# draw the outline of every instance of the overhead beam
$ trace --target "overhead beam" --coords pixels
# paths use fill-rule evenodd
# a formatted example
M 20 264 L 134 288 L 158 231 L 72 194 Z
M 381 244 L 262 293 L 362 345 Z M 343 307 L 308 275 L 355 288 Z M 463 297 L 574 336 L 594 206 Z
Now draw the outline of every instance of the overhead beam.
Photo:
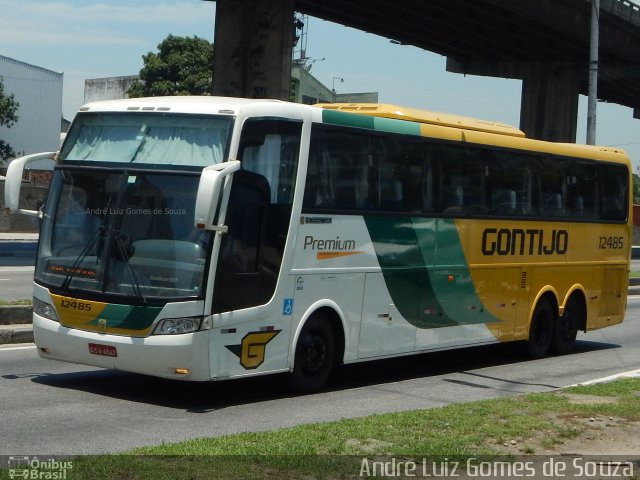
M 407 0 L 398 3 L 385 0 L 295 0 L 295 8 L 305 13 L 383 36 L 458 60 L 472 62 L 545 62 L 573 64 L 573 68 L 584 71 L 585 77 L 580 83 L 581 93 L 587 94 L 587 77 L 589 57 L 589 27 L 591 0 Z M 626 0 L 601 0 L 600 77 L 599 100 L 618 103 L 633 108 L 640 108 L 640 83 L 629 77 L 623 83 L 603 80 L 606 69 L 640 65 L 640 9 Z

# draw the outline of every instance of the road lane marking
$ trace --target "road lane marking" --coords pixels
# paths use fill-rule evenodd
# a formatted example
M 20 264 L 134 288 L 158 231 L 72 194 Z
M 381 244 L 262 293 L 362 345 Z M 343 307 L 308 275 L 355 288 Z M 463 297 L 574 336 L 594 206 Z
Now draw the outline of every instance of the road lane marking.
M 625 378 L 640 378 L 640 369 L 635 369 L 637 370 L 632 370 L 620 373 L 605 377 L 603 377 L 587 381 L 577 384 L 571 385 L 571 387 L 576 386 L 590 385 L 600 383 L 610 382 L 618 379 Z
M 34 271 L 36 267 L 32 266 L 0 266 L 0 272 L 4 274 L 8 273 L 17 272 L 23 272 Z
M 8 351 L 21 350 L 35 349 L 36 348 L 35 344 L 27 344 L 29 345 L 21 346 L 0 346 L 0 352 Z

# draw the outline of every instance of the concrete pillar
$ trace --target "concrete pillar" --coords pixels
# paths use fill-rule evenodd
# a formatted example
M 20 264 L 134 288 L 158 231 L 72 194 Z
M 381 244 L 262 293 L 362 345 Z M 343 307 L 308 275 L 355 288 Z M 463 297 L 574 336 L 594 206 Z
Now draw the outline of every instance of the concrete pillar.
M 579 79 L 574 70 L 567 69 L 560 65 L 541 63 L 530 67 L 528 72 L 523 75 L 520 122 L 520 129 L 524 131 L 527 137 L 550 141 L 576 143 L 576 137 L 578 106 L 580 84 Z
M 575 143 L 581 74 L 585 75 L 570 64 L 539 62 L 509 61 L 459 60 L 449 57 L 447 61 L 447 71 L 465 74 L 522 79 L 520 129 L 524 131 L 527 137 L 542 140 Z
M 214 45 L 213 95 L 258 98 L 289 99 L 293 37 L 294 0 L 217 0 L 216 9 L 216 21 Z

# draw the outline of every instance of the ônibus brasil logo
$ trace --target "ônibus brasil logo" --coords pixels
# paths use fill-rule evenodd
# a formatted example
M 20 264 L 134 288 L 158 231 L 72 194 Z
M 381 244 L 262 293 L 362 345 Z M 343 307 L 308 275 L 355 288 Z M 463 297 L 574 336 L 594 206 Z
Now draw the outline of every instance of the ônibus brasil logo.
M 41 459 L 37 457 L 21 456 L 8 456 L 9 477 L 13 479 L 46 480 L 63 480 L 67 479 L 67 472 L 73 468 L 73 462 L 68 460 L 58 460 L 53 458 Z

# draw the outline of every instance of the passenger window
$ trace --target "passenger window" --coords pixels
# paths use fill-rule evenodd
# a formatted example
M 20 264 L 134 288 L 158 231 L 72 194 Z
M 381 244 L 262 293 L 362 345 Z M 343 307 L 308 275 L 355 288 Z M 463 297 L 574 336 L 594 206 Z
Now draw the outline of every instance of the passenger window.
M 599 187 L 597 165 L 592 163 L 582 162 L 576 162 L 569 176 L 569 195 L 567 205 L 572 218 L 594 220 L 599 218 L 598 197 L 599 199 Z
M 625 221 L 627 217 L 628 189 L 628 180 L 627 171 L 624 167 L 616 165 L 599 165 L 599 171 L 600 187 L 602 191 L 602 197 L 601 212 L 603 220 L 616 221 Z
M 566 173 L 569 167 L 569 161 L 561 158 L 543 158 L 538 161 L 538 166 L 541 193 L 540 204 L 540 215 L 543 217 L 553 218 L 564 217 L 567 215 L 566 203 L 567 197 L 567 190 Z
M 371 208 L 372 200 L 372 186 L 374 182 L 373 156 L 371 152 L 370 136 L 356 132 L 336 131 L 315 126 L 312 132 L 304 204 L 308 208 L 320 208 L 350 210 L 367 209 Z
M 274 204 L 292 204 L 300 143 L 301 123 L 292 121 L 260 119 L 251 119 L 245 122 L 242 133 L 242 140 L 238 156 L 241 160 L 243 169 L 263 176 L 267 179 L 270 189 L 270 201 Z
M 376 208 L 383 211 L 394 211 L 417 212 L 430 211 L 432 204 L 429 197 L 431 190 L 429 173 L 425 172 L 426 164 L 424 144 L 417 140 L 393 137 L 377 137 L 375 143 L 375 149 L 377 164 L 377 195 Z
M 487 212 L 486 191 L 485 152 L 481 149 L 462 147 L 441 146 L 438 148 L 441 174 L 439 205 L 439 211 L 446 213 L 482 214 Z
M 495 161 L 488 165 L 488 181 L 490 193 L 490 213 L 497 216 L 532 215 L 533 189 L 533 182 L 530 163 L 530 158 L 517 152 L 495 152 L 494 157 Z

